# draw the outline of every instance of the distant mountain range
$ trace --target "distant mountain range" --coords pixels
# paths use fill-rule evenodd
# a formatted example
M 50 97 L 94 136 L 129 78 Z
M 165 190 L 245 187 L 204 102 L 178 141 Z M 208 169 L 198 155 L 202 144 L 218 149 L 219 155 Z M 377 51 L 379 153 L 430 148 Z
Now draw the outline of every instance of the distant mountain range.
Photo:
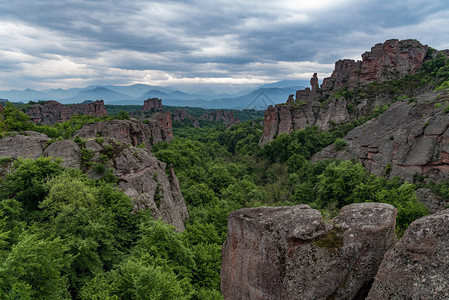
M 290 94 L 294 94 L 298 90 L 308 86 L 307 81 L 285 80 L 273 83 L 267 84 L 254 88 L 250 88 L 227 94 L 225 93 L 216 93 L 212 90 L 202 90 L 195 93 L 187 93 L 172 87 L 158 86 L 154 86 L 142 84 L 138 84 L 127 86 L 116 86 L 112 85 L 98 86 L 91 86 L 84 88 L 60 89 L 46 89 L 41 91 L 30 89 L 26 89 L 22 91 L 15 90 L 5 91 L 0 91 L 0 97 L 15 102 L 22 102 L 46 100 L 56 100 L 64 104 L 73 103 L 78 103 L 88 100 L 104 100 L 106 104 L 128 105 L 135 104 L 143 104 L 143 101 L 149 98 L 158 98 L 162 99 L 164 105 L 210 108 L 241 109 L 249 108 L 260 109 L 265 109 L 268 105 L 281 103 L 285 102 Z

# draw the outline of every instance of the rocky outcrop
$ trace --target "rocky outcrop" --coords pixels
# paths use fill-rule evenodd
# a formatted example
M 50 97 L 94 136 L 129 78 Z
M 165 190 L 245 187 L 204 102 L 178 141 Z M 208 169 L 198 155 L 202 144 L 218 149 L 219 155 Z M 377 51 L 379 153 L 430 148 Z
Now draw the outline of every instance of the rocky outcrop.
M 150 98 L 146 100 L 145 100 L 142 108 L 143 112 L 158 112 L 163 111 L 162 100 L 157 98 Z
M 262 145 L 270 141 L 279 134 L 305 128 L 309 126 L 317 126 L 324 130 L 328 130 L 339 124 L 350 122 L 363 115 L 369 115 L 377 105 L 384 105 L 392 102 L 396 94 L 384 91 L 380 92 L 374 89 L 364 88 L 367 84 L 384 82 L 393 79 L 415 72 L 426 60 L 432 58 L 428 54 L 429 47 L 414 40 L 388 40 L 384 43 L 375 45 L 370 52 L 363 53 L 361 62 L 347 59 L 337 61 L 332 75 L 324 79 L 320 88 L 316 72 L 311 78 L 311 87 L 296 92 L 296 100 L 289 99 L 287 103 L 269 107 L 266 112 L 265 119 L 264 132 L 259 144 Z M 410 96 L 416 96 L 412 93 L 422 91 L 409 91 Z M 439 51 L 444 56 L 445 51 Z
M 221 288 L 225 299 L 361 299 L 367 295 L 374 277 L 386 251 L 394 244 L 396 238 L 394 233 L 396 213 L 396 209 L 390 205 L 377 203 L 362 203 L 345 206 L 338 216 L 328 223 L 323 223 L 321 213 L 304 204 L 290 207 L 264 207 L 249 209 L 242 209 L 232 213 L 228 220 L 228 235 L 222 251 Z
M 50 140 L 46 135 L 39 133 L 31 131 L 27 131 L 24 133 L 11 136 L 7 136 L 1 139 L 0 140 L 0 157 L 10 157 L 16 159 L 20 157 L 25 158 L 37 158 L 41 156 L 48 140 Z
M 433 193 L 430 189 L 424 188 L 420 188 L 415 191 L 415 194 L 418 200 L 419 201 L 424 204 L 431 214 L 432 213 L 436 213 L 436 212 L 444 210 L 449 203 L 446 199 L 439 197 Z
M 77 143 L 71 140 L 64 140 L 54 143 L 49 146 L 43 151 L 43 155 L 47 157 L 58 157 L 63 158 L 61 165 L 65 167 L 72 168 L 80 168 L 81 164 L 81 150 Z
M 445 107 L 443 103 L 448 96 L 444 93 L 428 93 L 417 97 L 416 102 L 402 101 L 392 104 L 389 109 L 378 117 L 350 131 L 343 139 L 347 145 L 343 150 L 337 151 L 334 145 L 330 145 L 312 157 L 312 162 L 328 158 L 333 158 L 345 160 L 350 159 L 356 159 L 364 165 L 366 169 L 372 173 L 389 177 L 398 176 L 405 180 L 414 181 L 416 175 L 435 181 L 449 179 L 449 114 L 445 114 Z
M 174 122 L 181 122 L 186 121 L 192 124 L 193 127 L 196 128 L 200 127 L 199 120 L 198 122 L 198 118 L 194 117 L 187 113 L 187 111 L 183 110 L 177 110 L 172 112 L 172 118 Z
M 110 137 L 114 138 L 122 142 L 136 147 L 139 146 L 143 146 L 148 150 L 150 150 L 152 145 L 158 142 L 171 140 L 173 136 L 171 125 L 171 116 L 168 112 L 163 114 L 156 114 L 149 119 L 147 124 L 135 119 L 125 120 L 116 120 L 99 122 L 87 124 L 81 129 L 74 133 L 81 138 Z
M 119 140 L 120 142 L 134 146 L 139 146 L 144 144 L 147 149 L 150 149 L 151 144 L 151 133 L 149 127 L 134 118 L 129 120 L 117 120 L 98 122 L 84 125 L 81 129 L 75 132 L 75 136 L 86 139 L 86 138 L 91 139 L 97 137 L 110 137 Z
M 212 122 L 222 122 L 227 126 L 231 126 L 240 123 L 239 119 L 235 117 L 233 111 L 219 110 L 213 110 L 215 111 L 211 111 L 204 114 L 197 119 L 202 120 L 204 120 Z
M 91 153 L 92 157 L 89 161 L 82 161 L 81 154 L 81 149 L 77 143 L 67 140 L 60 141 L 51 145 L 42 153 L 46 156 L 57 157 L 63 159 L 63 165 L 73 168 L 81 168 L 88 172 L 91 177 L 101 177 L 102 173 L 97 169 L 88 167 L 98 164 L 104 165 L 105 169 L 111 169 L 113 174 L 119 178 L 118 186 L 133 200 L 135 212 L 141 209 L 150 209 L 155 220 L 160 218 L 166 222 L 176 227 L 178 231 L 184 231 L 184 223 L 188 216 L 187 208 L 180 190 L 178 180 L 171 167 L 167 170 L 166 164 L 154 157 L 149 151 L 132 146 L 123 141 L 113 137 L 107 137 L 102 140 L 91 138 L 85 141 L 84 148 Z M 127 140 L 133 140 L 130 136 Z
M 327 90 L 338 89 L 346 86 L 351 89 L 355 87 L 359 84 L 364 84 L 374 82 L 382 82 L 415 72 L 423 63 L 426 57 L 429 47 L 415 40 L 402 40 L 392 39 L 382 43 L 377 44 L 368 51 L 362 54 L 362 61 L 356 61 L 347 59 L 337 61 L 335 65 L 335 69 L 330 77 L 323 80 L 322 89 Z
M 148 119 L 148 125 L 150 129 L 151 139 L 151 144 L 164 141 L 169 141 L 173 139 L 172 120 L 172 114 L 168 111 L 163 113 L 158 113 L 151 115 Z
M 68 106 L 74 111 L 74 114 L 88 115 L 97 117 L 98 118 L 108 115 L 103 99 L 87 103 L 73 104 Z
M 61 122 L 68 121 L 74 115 L 80 114 L 85 115 L 89 115 L 97 117 L 101 117 L 107 115 L 107 112 L 103 100 L 93 102 L 89 103 L 75 104 L 69 105 L 64 105 L 56 101 L 47 101 L 27 106 L 24 112 L 30 116 L 31 121 L 37 124 L 48 125 L 52 125 L 56 123 Z
M 188 215 L 187 208 L 182 195 L 177 177 L 171 168 L 153 156 L 149 150 L 153 138 L 150 126 L 136 120 L 115 120 L 84 125 L 86 126 L 74 133 L 84 141 L 79 144 L 71 140 L 63 140 L 47 145 L 50 140 L 46 135 L 34 132 L 25 132 L 25 134 L 5 137 L 0 140 L 0 157 L 10 157 L 14 159 L 19 157 L 34 158 L 45 156 L 61 158 L 63 166 L 73 168 L 83 169 L 92 177 L 97 178 L 102 176 L 104 171 L 108 169 L 119 179 L 118 186 L 132 199 L 135 211 L 142 209 L 150 209 L 154 219 L 161 219 L 174 226 L 179 231 L 184 230 L 184 223 Z M 0 164 L 0 175 L 10 169 L 9 159 L 7 164 Z M 144 145 L 145 147 L 135 147 Z
M 449 208 L 441 212 L 421 218 L 415 221 L 409 226 L 401 240 L 391 249 L 387 252 L 376 276 L 371 290 L 367 298 L 371 300 L 384 299 L 449 299 L 449 283 L 448 279 L 449 273 Z

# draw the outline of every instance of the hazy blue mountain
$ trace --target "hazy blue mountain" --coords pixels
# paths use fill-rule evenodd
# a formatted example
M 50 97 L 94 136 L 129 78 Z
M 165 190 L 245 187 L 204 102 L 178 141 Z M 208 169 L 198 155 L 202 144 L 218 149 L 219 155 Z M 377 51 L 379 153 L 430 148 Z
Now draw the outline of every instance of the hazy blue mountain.
M 117 86 L 113 85 L 99 86 L 97 87 L 104 87 L 115 92 L 131 96 L 134 98 L 139 98 L 144 94 L 152 90 L 156 90 L 161 91 L 165 93 L 169 93 L 177 90 L 173 88 L 168 86 L 155 86 L 143 84 L 133 84 L 135 85 L 123 86 Z
M 131 96 L 116 92 L 104 87 L 96 87 L 89 90 L 85 90 L 78 93 L 74 96 L 66 98 L 59 100 L 63 103 L 78 103 L 82 102 L 86 100 L 103 100 L 108 103 L 112 102 L 121 101 L 134 100 L 132 96 Z
M 31 101 L 46 100 L 51 100 L 52 98 L 51 96 L 43 92 L 31 89 L 26 89 L 22 91 L 15 90 L 5 91 L 0 91 L 0 98 L 5 98 L 9 100 L 10 101 L 16 102 L 20 101 L 27 102 L 33 100 Z
M 212 100 L 199 99 L 195 100 L 180 100 L 168 98 L 163 98 L 163 104 L 173 106 L 181 106 L 196 107 L 221 109 L 243 109 L 247 108 L 262 109 L 266 109 L 268 106 L 285 102 L 290 94 L 295 94 L 298 89 L 305 88 L 303 87 L 294 87 L 290 88 L 261 88 L 242 96 L 224 98 Z
M 228 85 L 228 89 L 224 84 L 199 85 L 194 87 L 189 85 L 188 91 L 177 89 L 171 86 L 155 86 L 143 84 L 137 84 L 126 86 L 105 85 L 91 86 L 83 88 L 61 89 L 47 89 L 40 91 L 29 89 L 21 91 L 14 90 L 8 91 L 0 91 L 0 98 L 23 102 L 43 100 L 56 100 L 62 103 L 78 103 L 88 100 L 103 100 L 108 104 L 119 104 L 123 105 L 130 104 L 143 104 L 143 101 L 149 98 L 158 98 L 162 99 L 165 105 L 171 105 L 210 108 L 232 108 L 236 109 L 251 108 L 265 109 L 268 105 L 286 102 L 289 94 L 295 94 L 296 90 L 301 89 L 308 85 L 308 81 L 304 80 L 284 80 L 277 82 L 263 85 L 255 88 L 255 85 Z
M 63 89 L 57 88 L 59 89 L 50 89 L 42 90 L 42 92 L 43 92 L 50 96 L 52 100 L 56 100 L 58 101 L 67 98 L 75 96 L 78 93 L 84 90 L 84 89 L 79 88 Z
M 265 84 L 259 87 L 260 88 L 276 88 L 295 87 L 302 87 L 302 88 L 311 86 L 310 85 L 310 80 L 284 80 L 280 81 L 268 84 Z

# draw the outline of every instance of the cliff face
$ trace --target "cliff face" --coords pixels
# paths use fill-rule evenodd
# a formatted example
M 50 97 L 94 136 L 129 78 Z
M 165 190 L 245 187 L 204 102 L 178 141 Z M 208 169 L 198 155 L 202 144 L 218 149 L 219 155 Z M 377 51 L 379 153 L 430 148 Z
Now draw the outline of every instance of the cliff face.
M 363 53 L 361 61 L 347 60 L 340 60 L 335 63 L 335 69 L 330 77 L 323 80 L 323 84 L 319 87 L 316 73 L 311 79 L 311 87 L 304 90 L 297 91 L 295 101 L 292 96 L 288 99 L 287 103 L 269 107 L 265 113 L 264 132 L 260 140 L 260 146 L 272 140 L 277 135 L 297 129 L 303 129 L 308 126 L 318 126 L 322 129 L 327 130 L 338 124 L 354 121 L 358 116 L 370 113 L 376 106 L 391 103 L 396 95 L 383 92 L 357 93 L 350 95 L 356 98 L 351 100 L 344 96 L 345 91 L 353 92 L 367 84 L 384 82 L 416 71 L 425 61 L 429 48 L 415 40 L 389 40 L 384 43 L 375 45 L 370 52 Z M 441 54 L 447 53 L 442 50 Z
M 234 114 L 232 111 L 230 112 L 223 110 L 215 110 L 204 114 L 197 119 L 202 120 L 207 120 L 205 121 L 215 122 L 220 121 L 222 122 L 227 126 L 231 126 L 240 123 L 240 120 L 234 116 Z
M 172 120 L 172 114 L 168 111 L 162 112 L 151 115 L 148 119 L 148 125 L 150 129 L 151 139 L 151 144 L 163 141 L 169 141 L 173 139 Z
M 339 89 L 345 86 L 349 88 L 353 88 L 360 84 L 364 84 L 374 82 L 382 82 L 415 72 L 423 63 L 426 57 L 429 47 L 415 40 L 394 40 L 388 40 L 382 44 L 377 44 L 368 51 L 362 54 L 362 61 L 357 61 L 345 59 L 337 61 L 335 65 L 335 69 L 330 77 L 324 79 L 321 88 L 325 90 Z
M 187 208 L 180 190 L 178 179 L 172 169 L 152 155 L 150 151 L 152 137 L 152 132 L 149 126 L 137 120 L 115 120 L 88 124 L 75 133 L 85 141 L 84 148 L 93 155 L 88 165 L 103 164 L 108 169 L 112 169 L 114 175 L 119 178 L 118 186 L 132 199 L 135 211 L 142 209 L 150 209 L 155 219 L 161 218 L 168 223 L 174 225 L 178 231 L 184 230 L 184 223 L 188 215 Z M 0 156 L 5 156 L 13 158 L 24 157 L 37 158 L 41 156 L 60 157 L 63 161 L 62 165 L 66 167 L 84 169 L 91 177 L 97 177 L 101 175 L 88 167 L 82 157 L 82 150 L 79 145 L 72 140 L 62 140 L 48 146 L 47 141 L 51 140 L 45 135 L 30 131 L 22 135 L 11 136 L 0 139 Z M 2 172 L 9 170 L 10 164 L 2 166 Z M 136 148 L 143 143 L 146 145 L 146 149 Z M 104 161 L 105 154 L 109 160 Z
M 56 101 L 47 101 L 42 104 L 38 104 L 32 105 L 26 108 L 25 113 L 30 116 L 31 121 L 41 124 L 46 125 L 52 125 L 59 122 L 63 122 L 68 120 L 74 115 L 81 114 L 85 115 L 89 115 L 97 117 L 101 117 L 107 115 L 107 111 L 104 105 L 103 100 L 98 100 L 92 103 L 67 105 L 64 105 Z
M 449 115 L 445 113 L 445 107 L 443 103 L 449 99 L 449 95 L 445 92 L 433 92 L 417 96 L 417 103 L 411 103 L 403 101 L 392 104 L 389 109 L 378 117 L 350 131 L 343 139 L 348 144 L 343 150 L 337 151 L 334 145 L 330 145 L 315 155 L 311 161 L 315 161 L 328 158 L 335 158 L 345 160 L 355 158 L 361 163 L 372 173 L 379 175 L 386 175 L 390 177 L 398 176 L 412 182 L 417 173 L 435 181 L 449 179 Z M 440 103 L 440 107 L 435 103 Z
M 196 128 L 201 126 L 199 120 L 202 120 L 212 122 L 221 122 L 228 127 L 240 123 L 240 120 L 236 117 L 232 111 L 220 110 L 215 110 L 207 112 L 202 115 L 198 117 L 194 117 L 189 114 L 184 110 L 177 110 L 172 113 L 174 121 L 181 122 L 187 120 Z
M 392 205 L 376 203 L 363 203 L 346 206 L 332 222 L 323 223 L 320 212 L 310 208 L 307 204 L 289 207 L 265 207 L 239 210 L 231 214 L 228 220 L 228 235 L 222 251 L 221 288 L 225 299 L 271 299 L 364 299 L 386 251 L 393 245 L 396 239 L 394 232 L 395 224 L 396 210 Z

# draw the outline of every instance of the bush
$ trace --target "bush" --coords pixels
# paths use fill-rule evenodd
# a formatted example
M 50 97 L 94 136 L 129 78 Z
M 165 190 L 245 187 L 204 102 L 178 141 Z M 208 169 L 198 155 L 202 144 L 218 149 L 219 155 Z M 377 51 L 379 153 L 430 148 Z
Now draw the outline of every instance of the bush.
M 334 144 L 336 150 L 339 151 L 343 150 L 347 145 L 347 144 L 344 140 L 340 139 L 337 139 Z

